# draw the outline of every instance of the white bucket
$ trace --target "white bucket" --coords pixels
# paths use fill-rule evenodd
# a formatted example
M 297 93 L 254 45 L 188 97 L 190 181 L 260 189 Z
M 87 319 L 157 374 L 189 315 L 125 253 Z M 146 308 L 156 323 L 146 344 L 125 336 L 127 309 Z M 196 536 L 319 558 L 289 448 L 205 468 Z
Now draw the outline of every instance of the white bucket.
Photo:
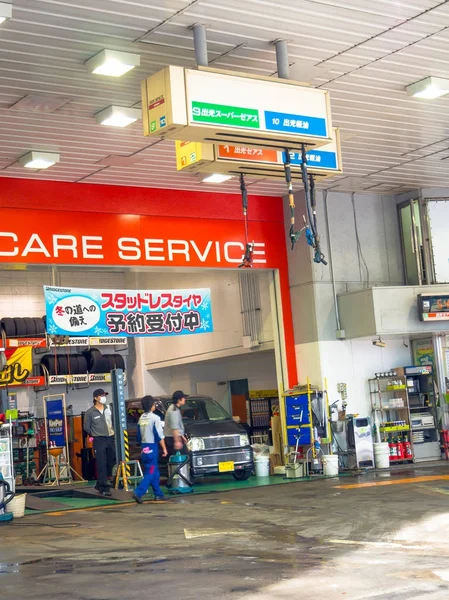
M 373 443 L 374 449 L 375 464 L 377 469 L 382 469 L 390 467 L 390 462 L 389 458 L 390 454 L 390 449 L 388 443 Z
M 270 461 L 269 456 L 260 456 L 255 458 L 255 469 L 257 477 L 268 477 L 270 473 Z
M 339 470 L 339 459 L 338 455 L 324 455 L 322 460 L 323 464 L 323 476 L 338 476 Z
M 13 514 L 15 518 L 19 518 L 24 517 L 25 511 L 26 500 L 27 494 L 16 495 L 6 506 L 6 511 Z

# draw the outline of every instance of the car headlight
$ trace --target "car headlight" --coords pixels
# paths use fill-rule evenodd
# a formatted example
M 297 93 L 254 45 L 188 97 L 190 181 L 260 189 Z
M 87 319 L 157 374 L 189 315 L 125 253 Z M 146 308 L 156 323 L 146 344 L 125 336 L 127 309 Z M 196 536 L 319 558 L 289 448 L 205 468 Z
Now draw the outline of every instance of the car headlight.
M 241 434 L 240 437 L 240 446 L 248 446 L 249 444 L 249 439 L 247 434 Z
M 187 448 L 190 449 L 188 450 L 193 452 L 203 450 L 205 449 L 205 446 L 203 438 L 196 437 L 192 437 L 187 443 Z

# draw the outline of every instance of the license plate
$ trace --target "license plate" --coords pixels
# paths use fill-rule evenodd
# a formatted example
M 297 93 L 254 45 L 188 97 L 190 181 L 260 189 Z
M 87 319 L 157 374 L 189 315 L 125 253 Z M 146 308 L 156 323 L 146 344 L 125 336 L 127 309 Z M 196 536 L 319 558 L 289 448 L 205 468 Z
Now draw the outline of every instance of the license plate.
M 228 461 L 226 462 L 222 462 L 218 463 L 219 472 L 227 472 L 234 471 L 235 469 L 234 462 L 232 461 Z

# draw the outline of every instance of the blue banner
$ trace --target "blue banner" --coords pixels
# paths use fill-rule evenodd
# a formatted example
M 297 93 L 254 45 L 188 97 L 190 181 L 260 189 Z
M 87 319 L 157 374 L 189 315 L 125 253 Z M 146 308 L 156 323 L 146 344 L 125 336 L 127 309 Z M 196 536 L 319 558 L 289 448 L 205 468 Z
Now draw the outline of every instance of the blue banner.
M 327 137 L 327 126 L 326 119 L 301 115 L 294 115 L 294 114 L 265 111 L 265 122 L 267 130 L 271 130 L 292 133 L 305 134 L 310 136 Z
M 61 398 L 51 399 L 46 399 L 47 428 L 48 434 L 48 447 L 66 447 L 65 419 L 63 401 L 62 395 Z
M 170 336 L 213 332 L 213 327 L 211 307 L 210 289 L 165 290 L 147 291 L 81 289 L 44 286 L 46 309 L 46 329 L 48 334 L 75 336 L 81 334 L 92 337 L 125 336 L 129 337 Z
M 337 163 L 337 154 L 334 152 L 322 150 L 311 150 L 306 153 L 307 165 L 315 169 L 332 170 L 337 170 L 338 166 Z M 302 165 L 302 157 L 300 152 L 290 152 L 290 160 L 292 165 Z M 285 153 L 283 153 L 283 160 L 285 160 Z

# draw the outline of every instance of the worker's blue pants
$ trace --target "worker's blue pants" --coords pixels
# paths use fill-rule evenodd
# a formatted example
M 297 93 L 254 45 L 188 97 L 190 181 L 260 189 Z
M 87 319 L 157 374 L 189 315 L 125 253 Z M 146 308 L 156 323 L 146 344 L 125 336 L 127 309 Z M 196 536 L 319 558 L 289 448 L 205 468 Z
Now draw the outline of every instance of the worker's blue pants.
M 149 444 L 143 443 L 140 461 L 143 474 L 143 478 L 139 485 L 136 488 L 134 492 L 136 496 L 141 497 L 145 495 L 151 485 L 155 497 L 160 497 L 164 495 L 160 487 L 160 475 L 158 462 L 159 454 L 158 444 Z

